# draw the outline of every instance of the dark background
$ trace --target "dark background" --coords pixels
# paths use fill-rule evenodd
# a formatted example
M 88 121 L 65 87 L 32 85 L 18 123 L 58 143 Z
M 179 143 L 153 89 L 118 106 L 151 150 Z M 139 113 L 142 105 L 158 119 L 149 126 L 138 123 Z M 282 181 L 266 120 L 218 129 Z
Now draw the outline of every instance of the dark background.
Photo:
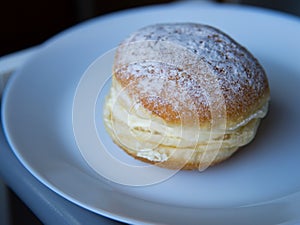
M 117 11 L 129 8 L 155 4 L 162 4 L 176 1 L 174 0 L 110 0 L 106 1 L 100 0 L 48 0 L 44 1 L 38 0 L 1 0 L 0 7 L 0 57 L 13 52 L 39 44 L 63 30 L 90 18 Z M 213 0 L 211 1 L 219 2 L 240 3 L 260 6 L 280 10 L 291 13 L 300 15 L 300 1 L 296 0 Z
M 77 24 L 90 18 L 125 9 L 155 4 L 164 4 L 170 2 L 174 2 L 174 0 L 110 0 L 106 1 L 100 0 L 48 0 L 44 1 L 38 0 L 1 0 L 0 7 L 0 57 L 4 55 L 30 47 L 41 43 L 65 29 Z M 214 0 L 217 2 L 222 2 L 249 4 L 279 10 L 300 16 L 300 1 L 296 0 Z M 12 225 L 39 225 L 41 223 L 11 190 L 9 192 L 11 215 Z
M 38 0 L 9 0 L 5 1 L 1 0 L 0 7 L 0 56 L 38 44 L 46 40 L 52 36 L 65 29 L 89 18 L 124 9 L 146 5 L 167 3 L 168 2 L 172 2 L 172 0 L 111 0 L 106 1 L 100 0 L 50 0 L 46 1 Z

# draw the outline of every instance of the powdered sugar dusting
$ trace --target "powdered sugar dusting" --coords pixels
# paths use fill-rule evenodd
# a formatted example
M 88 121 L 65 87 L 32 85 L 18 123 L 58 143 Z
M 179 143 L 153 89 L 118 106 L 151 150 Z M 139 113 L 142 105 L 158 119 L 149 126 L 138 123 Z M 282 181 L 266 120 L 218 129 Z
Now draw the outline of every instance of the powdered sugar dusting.
M 248 51 L 222 32 L 209 26 L 189 23 L 182 23 L 178 24 L 161 24 L 149 26 L 138 30 L 122 43 L 118 49 L 114 67 L 114 73 L 123 86 L 134 85 L 130 88 L 132 96 L 136 96 L 144 106 L 159 116 L 163 116 L 168 111 L 170 120 L 177 119 L 185 113 L 190 114 L 196 110 L 202 120 L 209 120 L 211 112 L 210 108 L 213 107 L 217 110 L 226 107 L 227 116 L 242 117 L 243 113 L 254 113 L 249 111 L 253 104 L 260 105 L 259 99 L 266 94 L 268 87 L 266 76 L 262 68 L 258 62 Z M 222 104 L 221 97 L 225 100 L 226 106 Z

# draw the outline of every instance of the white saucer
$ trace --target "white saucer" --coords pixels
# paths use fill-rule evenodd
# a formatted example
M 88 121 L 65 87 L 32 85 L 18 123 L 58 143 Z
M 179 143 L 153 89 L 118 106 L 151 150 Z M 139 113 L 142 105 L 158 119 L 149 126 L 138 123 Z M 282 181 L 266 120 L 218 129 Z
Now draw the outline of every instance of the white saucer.
M 13 151 L 26 168 L 46 186 L 67 199 L 89 210 L 114 219 L 130 223 L 143 224 L 159 223 L 164 224 L 248 224 L 273 224 L 300 219 L 298 211 L 300 204 L 300 140 L 299 136 L 300 116 L 300 62 L 300 22 L 297 18 L 283 14 L 254 8 L 220 5 L 203 5 L 195 3 L 177 4 L 136 9 L 94 19 L 66 31 L 46 42 L 38 53 L 21 69 L 11 79 L 5 91 L 3 101 L 3 120 L 5 132 Z M 227 161 L 203 172 L 180 172 L 163 182 L 145 187 L 135 187 L 119 185 L 102 177 L 88 166 L 77 147 L 73 132 L 72 119 L 72 109 L 75 92 L 83 73 L 94 60 L 107 51 L 117 46 L 120 41 L 136 29 L 149 24 L 161 22 L 181 22 L 183 21 L 204 23 L 220 28 L 250 50 L 259 60 L 266 70 L 269 77 L 272 100 L 269 114 L 262 124 L 255 140 Z M 116 149 L 100 122 L 99 135 L 107 149 Z M 104 98 L 106 88 L 99 98 Z

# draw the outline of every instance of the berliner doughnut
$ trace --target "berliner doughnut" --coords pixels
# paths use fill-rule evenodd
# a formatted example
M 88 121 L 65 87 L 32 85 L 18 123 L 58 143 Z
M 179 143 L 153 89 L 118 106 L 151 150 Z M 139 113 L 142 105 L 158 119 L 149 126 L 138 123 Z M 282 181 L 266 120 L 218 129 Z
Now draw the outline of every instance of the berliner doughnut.
M 191 23 L 171 23 L 151 25 L 140 29 L 131 35 L 120 44 L 116 50 L 113 68 L 112 84 L 104 106 L 104 122 L 107 130 L 115 143 L 128 154 L 139 160 L 159 166 L 171 169 L 203 169 L 229 158 L 238 148 L 247 144 L 254 138 L 261 119 L 267 115 L 270 94 L 267 76 L 256 58 L 247 50 L 222 31 L 207 25 Z

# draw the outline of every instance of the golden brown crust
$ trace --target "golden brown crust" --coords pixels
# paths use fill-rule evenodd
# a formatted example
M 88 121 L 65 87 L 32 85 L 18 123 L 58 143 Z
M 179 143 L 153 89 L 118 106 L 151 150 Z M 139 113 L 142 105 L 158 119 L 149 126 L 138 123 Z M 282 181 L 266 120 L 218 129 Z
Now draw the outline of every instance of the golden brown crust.
M 104 108 L 104 115 L 105 125 L 114 142 L 128 154 L 139 160 L 159 166 L 171 169 L 184 169 L 188 170 L 203 169 L 223 161 L 229 157 L 240 147 L 250 142 L 254 137 L 261 118 L 266 115 L 270 93 L 267 77 L 261 65 L 247 50 L 221 31 L 206 25 L 186 23 L 182 24 L 164 24 L 149 26 L 138 31 L 122 42 L 116 52 L 113 69 L 112 86 Z
M 120 143 L 118 141 L 114 140 L 115 144 L 116 144 L 124 151 L 129 155 L 134 158 L 140 161 L 150 164 L 169 169 L 188 170 L 200 170 L 205 169 L 208 167 L 213 166 L 220 163 L 224 161 L 234 154 L 238 149 L 237 147 L 229 149 L 223 148 L 225 149 L 218 149 L 218 155 L 217 153 L 213 153 L 215 158 L 207 161 L 204 161 L 200 160 L 203 153 L 196 152 L 193 154 L 189 156 L 189 160 L 185 160 L 182 156 L 183 155 L 176 155 L 176 152 L 181 151 L 179 150 L 173 149 L 170 154 L 171 156 L 166 161 L 160 162 L 155 161 L 147 159 L 148 158 L 138 156 L 136 151 L 133 151 L 126 147 Z M 222 154 L 222 150 L 223 152 L 227 151 L 227 153 L 226 154 Z M 187 155 L 189 154 L 188 152 Z
M 203 169 L 223 161 L 228 158 L 240 147 L 248 143 L 253 139 L 260 120 L 258 119 L 253 119 L 245 125 L 241 127 L 236 131 L 232 133 L 228 133 L 223 136 L 216 136 L 211 140 L 204 139 L 200 140 L 194 145 L 188 141 L 186 145 L 177 145 L 171 141 L 175 136 L 170 137 L 167 133 L 164 139 L 170 139 L 164 142 L 161 138 L 157 139 L 153 137 L 149 139 L 142 134 L 148 130 L 139 130 L 140 135 L 136 136 L 131 133 L 132 132 L 131 124 L 128 124 L 121 119 L 125 117 L 119 118 L 113 115 L 109 104 L 106 104 L 105 111 L 104 123 L 107 131 L 110 135 L 115 143 L 128 154 L 138 160 L 152 164 L 160 167 L 172 169 L 181 169 L 188 170 Z M 181 137 L 181 142 L 184 142 L 184 136 Z M 146 129 L 148 127 L 140 127 Z M 213 137 L 216 134 L 212 133 Z M 185 130 L 186 126 L 182 128 Z M 150 133 L 155 131 L 154 129 Z
M 158 166 L 164 168 L 170 169 L 191 170 L 200 170 L 206 168 L 210 166 L 213 166 L 220 163 L 224 161 L 232 155 L 228 155 L 228 156 L 221 159 L 218 159 L 213 161 L 209 163 L 204 163 L 199 161 L 195 162 L 196 161 L 186 162 L 181 159 L 170 159 L 162 163 L 158 163 L 147 159 L 142 157 L 138 157 L 138 156 L 127 149 L 126 149 L 123 147 L 121 147 L 126 153 L 136 159 L 146 163 Z M 231 153 L 233 154 L 236 150 Z
M 116 79 L 123 87 L 128 88 L 129 94 L 145 108 L 169 123 L 178 124 L 182 122 L 182 116 L 193 114 L 192 120 L 196 119 L 193 115 L 197 114 L 200 124 L 204 127 L 209 126 L 215 114 L 221 114 L 225 112 L 227 127 L 236 125 L 264 106 L 269 99 L 269 88 L 267 78 L 263 69 L 256 59 L 243 47 L 219 30 L 208 26 L 197 24 L 167 24 L 150 26 L 136 32 L 122 43 L 117 50 L 114 67 L 114 75 Z M 180 54 L 180 64 L 168 61 L 177 56 L 176 54 Z M 162 46 L 167 45 L 165 49 L 160 46 L 158 56 L 154 51 L 159 42 Z M 174 44 L 175 48 L 170 52 L 167 47 Z M 147 56 L 148 51 L 150 60 L 146 62 Z M 216 109 L 214 105 L 219 105 L 221 109 Z M 177 34 L 183 29 L 186 33 Z M 173 56 L 168 58 L 168 54 Z M 158 33 L 161 35 L 152 35 Z

